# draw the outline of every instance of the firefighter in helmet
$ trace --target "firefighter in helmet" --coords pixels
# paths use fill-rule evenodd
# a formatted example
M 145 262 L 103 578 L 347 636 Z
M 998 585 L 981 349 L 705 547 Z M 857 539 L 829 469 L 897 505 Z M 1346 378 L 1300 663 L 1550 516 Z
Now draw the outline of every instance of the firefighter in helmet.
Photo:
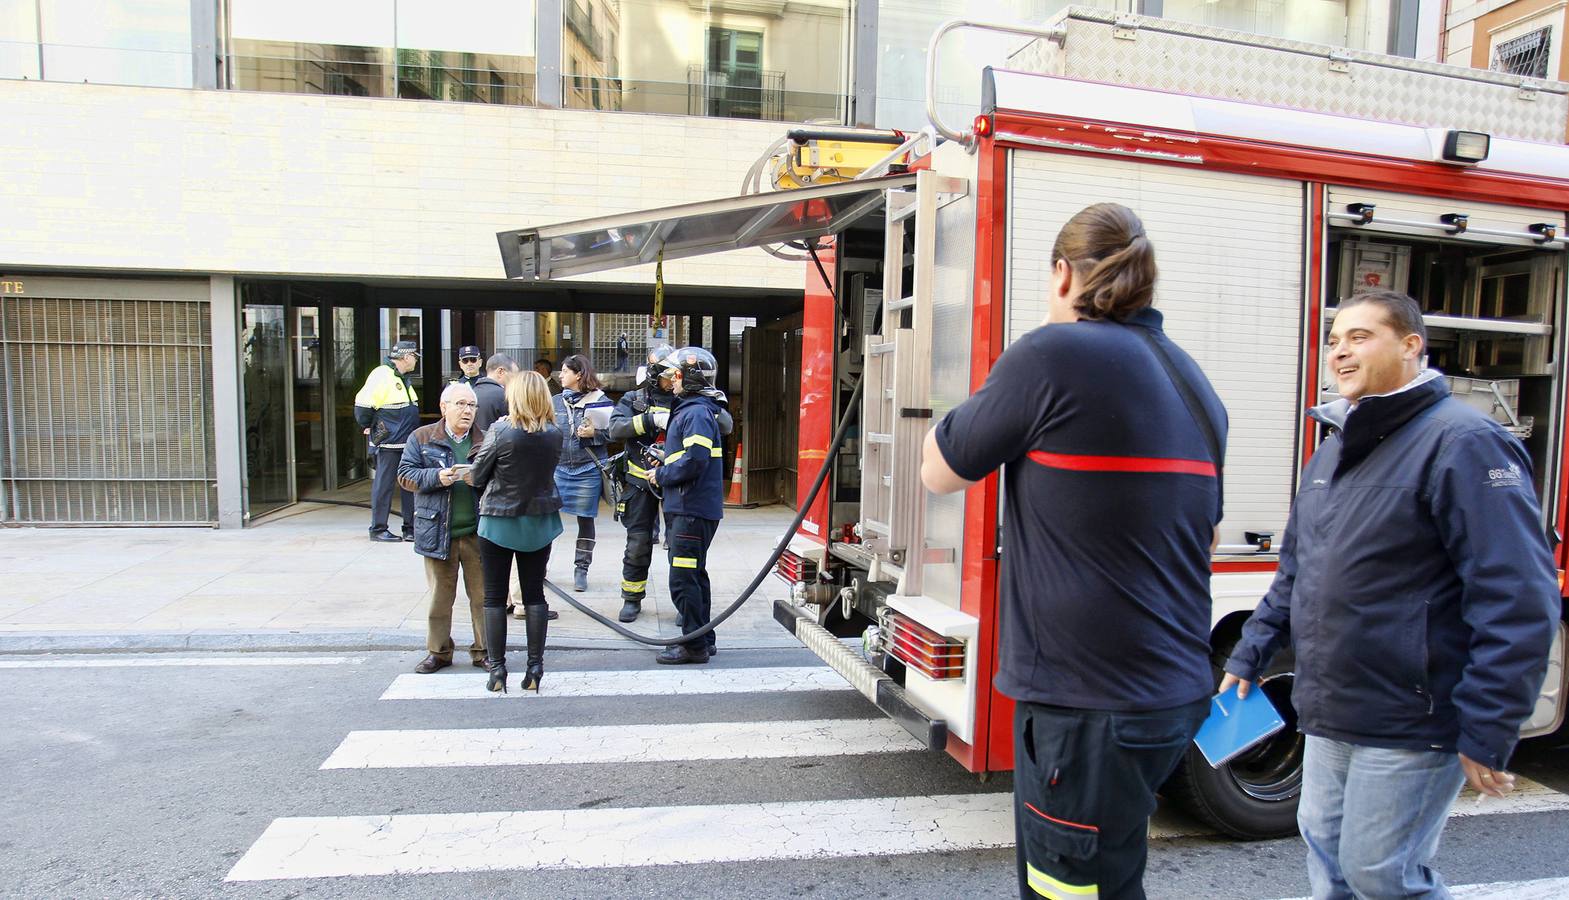
M 712 353 L 700 347 L 685 347 L 665 359 L 678 403 L 667 424 L 663 461 L 649 474 L 649 481 L 663 493 L 668 520 L 670 593 L 681 619 L 682 634 L 689 635 L 710 622 L 712 595 L 705 561 L 722 516 L 725 493 L 722 437 L 718 419 L 723 395 L 715 386 L 717 363 Z M 656 659 L 661 664 L 707 663 L 713 651 L 714 637 L 711 631 L 704 637 L 667 647 Z
M 613 411 L 609 425 L 609 440 L 625 442 L 625 456 L 622 501 L 617 513 L 627 531 L 621 587 L 623 607 L 618 617 L 624 624 L 636 621 L 645 597 L 655 529 L 660 507 L 660 497 L 647 478 L 656 461 L 666 425 L 678 399 L 671 391 L 673 373 L 666 370 L 664 362 L 675 350 L 667 344 L 660 344 L 648 350 L 646 374 L 638 388 L 623 395 Z

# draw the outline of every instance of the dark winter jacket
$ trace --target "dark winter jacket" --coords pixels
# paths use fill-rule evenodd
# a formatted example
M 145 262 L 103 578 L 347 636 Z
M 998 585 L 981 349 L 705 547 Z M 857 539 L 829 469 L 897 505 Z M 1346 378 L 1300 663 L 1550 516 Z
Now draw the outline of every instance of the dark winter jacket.
M 719 405 L 708 396 L 684 396 L 669 421 L 664 444 L 666 453 L 663 466 L 657 471 L 656 482 L 662 492 L 665 512 L 671 516 L 687 515 L 715 521 L 722 520 L 725 493 L 722 439 L 717 419 Z
M 451 504 L 451 486 L 441 485 L 439 471 L 460 463 L 468 463 L 469 459 L 456 459 L 443 420 L 415 429 L 406 442 L 398 468 L 398 480 L 401 487 L 415 494 L 415 513 L 414 532 L 416 553 L 443 561 L 449 557 L 451 538 L 450 518 Z M 472 426 L 468 434 L 474 454 L 484 444 L 485 434 L 481 429 Z
M 498 516 L 541 515 L 558 511 L 563 507 L 554 482 L 554 472 L 561 450 L 561 433 L 554 425 L 537 432 L 527 432 L 504 419 L 492 425 L 483 443 L 473 457 L 473 483 L 480 496 L 477 509 L 480 516 Z
M 505 386 L 487 376 L 476 379 L 472 386 L 476 396 L 477 408 L 475 414 L 474 427 L 486 430 L 497 421 L 509 413 L 505 393 Z
M 1360 745 L 1462 753 L 1489 768 L 1504 768 L 1540 688 L 1561 604 L 1552 557 L 1545 540 L 1527 452 L 1503 427 L 1449 394 L 1443 379 L 1433 371 L 1398 393 L 1364 398 L 1353 411 L 1344 399 L 1313 409 L 1310 414 L 1334 430 L 1306 465 L 1281 546 L 1280 565 L 1273 584 L 1249 621 L 1225 669 L 1253 681 L 1287 641 L 1295 651 L 1294 704 L 1303 733 Z

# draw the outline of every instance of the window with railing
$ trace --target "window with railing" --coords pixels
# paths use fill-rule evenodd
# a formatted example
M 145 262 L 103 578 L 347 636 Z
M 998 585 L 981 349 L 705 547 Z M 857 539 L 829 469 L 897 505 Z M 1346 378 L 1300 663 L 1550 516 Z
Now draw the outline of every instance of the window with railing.
M 1524 77 L 1545 79 L 1549 72 L 1551 28 L 1544 27 L 1494 45 L 1490 69 Z
M 792 0 L 788 3 L 749 0 L 563 0 L 563 57 L 581 44 L 578 69 L 565 66 L 563 100 L 568 107 L 783 121 L 845 121 L 847 88 L 844 60 L 849 33 L 849 0 Z
M 307 0 L 230 0 L 229 78 L 237 89 L 523 105 L 535 102 L 535 10 L 532 0 L 357 0 L 324 4 Z
M 0 78 L 168 87 L 190 87 L 193 83 L 190 0 L 140 0 L 136 3 L 105 3 L 100 0 L 0 0 Z

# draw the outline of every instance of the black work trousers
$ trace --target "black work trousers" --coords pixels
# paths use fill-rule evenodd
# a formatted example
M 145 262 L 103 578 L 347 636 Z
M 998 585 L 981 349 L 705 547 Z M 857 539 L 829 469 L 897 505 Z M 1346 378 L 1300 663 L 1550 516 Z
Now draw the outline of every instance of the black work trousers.
M 518 576 L 522 601 L 525 608 L 538 605 L 548 607 L 544 594 L 544 584 L 551 547 L 550 543 L 535 551 L 519 551 L 493 543 L 480 536 L 479 545 L 484 587 L 484 606 L 505 609 L 510 591 L 510 582 L 513 559 L 517 561 Z
M 370 530 L 372 534 L 387 530 L 392 500 L 395 492 L 400 495 L 401 529 L 406 536 L 412 533 L 414 519 L 413 510 L 414 502 L 412 493 L 401 488 L 397 481 L 397 472 L 403 449 L 378 449 L 375 454 L 375 467 L 373 475 Z
M 640 602 L 645 598 L 656 523 L 660 510 L 660 500 L 652 492 L 641 487 L 629 485 L 623 495 L 621 519 L 627 531 L 627 543 L 624 551 L 621 593 L 622 599 Z
M 716 534 L 719 522 L 685 515 L 670 516 L 668 521 L 670 594 L 679 616 L 683 634 L 690 634 L 710 622 L 712 597 L 710 581 L 706 568 L 708 551 Z M 715 646 L 714 632 L 710 631 L 705 638 L 686 643 L 689 652 L 702 653 Z
M 1014 719 L 1016 856 L 1020 898 L 1070 898 L 1088 894 L 1107 900 L 1142 900 L 1146 897 L 1142 882 L 1147 856 L 1148 821 L 1156 806 L 1156 790 L 1171 776 L 1209 710 L 1209 697 L 1191 704 L 1151 712 L 1117 713 L 1017 702 Z

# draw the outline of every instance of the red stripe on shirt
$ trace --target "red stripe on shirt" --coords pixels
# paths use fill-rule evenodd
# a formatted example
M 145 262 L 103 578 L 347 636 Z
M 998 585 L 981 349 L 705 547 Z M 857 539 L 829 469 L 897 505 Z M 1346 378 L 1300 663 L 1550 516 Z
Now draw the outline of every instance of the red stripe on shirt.
M 1198 460 L 1113 456 L 1074 455 L 1032 451 L 1028 455 L 1031 460 L 1046 467 L 1078 471 L 1112 472 L 1167 473 L 1198 475 L 1212 477 L 1217 475 L 1216 468 L 1211 462 Z

